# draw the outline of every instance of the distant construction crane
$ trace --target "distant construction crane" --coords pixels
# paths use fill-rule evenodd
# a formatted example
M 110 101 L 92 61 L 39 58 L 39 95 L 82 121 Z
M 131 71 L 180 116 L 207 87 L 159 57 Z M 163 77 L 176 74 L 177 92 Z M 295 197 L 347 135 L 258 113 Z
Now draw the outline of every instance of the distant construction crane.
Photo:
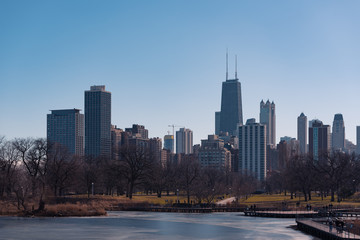
M 183 127 L 184 129 L 184 126 L 181 126 L 173 124 L 172 125 L 168 125 L 168 127 L 172 127 L 173 131 L 173 135 L 175 139 L 174 131 L 174 128 L 177 127 Z

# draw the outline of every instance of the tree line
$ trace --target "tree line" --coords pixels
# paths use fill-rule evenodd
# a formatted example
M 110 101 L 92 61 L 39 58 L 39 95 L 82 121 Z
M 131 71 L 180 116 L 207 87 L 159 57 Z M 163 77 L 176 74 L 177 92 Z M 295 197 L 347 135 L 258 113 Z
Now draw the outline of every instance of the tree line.
M 311 200 L 313 193 L 320 194 L 323 198 L 331 195 L 331 201 L 339 201 L 350 196 L 355 193 L 360 182 L 360 161 L 355 154 L 350 155 L 339 151 L 324 154 L 317 161 L 309 155 L 300 155 L 294 156 L 281 168 L 268 174 L 267 180 L 261 183 L 249 173 L 230 172 L 226 170 L 200 166 L 197 156 L 193 155 L 184 155 L 179 162 L 171 161 L 165 163 L 157 161 L 150 149 L 133 146 L 123 146 L 119 151 L 119 160 L 100 157 L 82 157 L 71 154 L 61 145 L 50 143 L 45 139 L 19 138 L 7 141 L 3 136 L 0 140 L 0 199 L 9 199 L 16 203 L 19 210 L 28 211 L 35 207 L 39 211 L 44 209 L 46 201 L 49 197 L 57 197 L 72 194 L 86 194 L 89 198 L 91 194 L 118 195 L 125 195 L 131 200 L 134 192 L 141 192 L 145 194 L 151 194 L 156 193 L 159 198 L 164 194 L 181 195 L 186 197 L 186 203 L 205 204 L 213 203 L 216 197 L 228 194 L 237 198 L 246 197 L 257 190 L 262 189 L 269 193 L 289 193 L 292 198 L 301 194 L 305 201 Z
M 234 173 L 221 169 L 207 168 L 201 167 L 195 155 L 184 155 L 179 162 L 169 162 L 163 163 L 156 160 L 153 153 L 147 148 L 132 146 L 123 146 L 119 151 L 119 160 L 100 157 L 95 158 L 87 156 L 82 157 L 71 154 L 65 148 L 58 144 L 49 143 L 46 139 L 18 138 L 7 141 L 3 136 L 0 140 L 0 199 L 12 199 L 17 205 L 18 209 L 26 211 L 31 210 L 30 203 L 35 203 L 37 212 L 43 210 L 48 197 L 57 197 L 72 194 L 85 194 L 89 196 L 94 193 L 108 195 L 126 195 L 130 200 L 135 192 L 142 192 L 146 194 L 156 193 L 159 198 L 164 194 L 180 194 L 186 197 L 186 204 L 194 203 L 198 204 L 202 203 L 211 204 L 218 195 L 230 194 L 235 197 L 246 196 L 255 191 L 259 185 L 256 179 L 251 175 Z
M 311 154 L 293 156 L 282 168 L 271 173 L 266 182 L 266 190 L 269 192 L 279 192 L 290 193 L 292 199 L 294 194 L 301 193 L 305 201 L 311 200 L 314 193 L 320 195 L 322 199 L 327 196 L 331 196 L 331 200 L 333 203 L 336 199 L 339 202 L 351 196 L 355 193 L 360 182 L 360 164 L 359 157 L 355 154 L 350 154 L 339 151 L 332 151 L 321 154 L 319 158 L 315 159 Z

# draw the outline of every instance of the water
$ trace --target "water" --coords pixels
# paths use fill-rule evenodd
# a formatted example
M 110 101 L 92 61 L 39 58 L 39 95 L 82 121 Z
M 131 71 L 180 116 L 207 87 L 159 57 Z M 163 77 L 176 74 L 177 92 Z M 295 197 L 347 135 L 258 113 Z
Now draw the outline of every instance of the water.
M 123 239 L 158 239 L 162 240 L 169 239 L 237 239 L 287 239 L 302 240 L 311 239 L 313 238 L 289 227 L 291 225 L 295 225 L 295 221 L 291 219 L 257 218 L 251 217 L 245 217 L 238 213 L 223 213 L 201 214 L 175 213 L 131 212 L 109 212 L 109 216 L 99 217 L 90 217 L 82 218 L 78 217 L 66 218 L 29 218 L 7 217 L 0 217 L 0 240 L 4 239 L 8 240 L 13 239 L 49 239 L 53 240 L 74 239 L 104 239 L 108 240 Z

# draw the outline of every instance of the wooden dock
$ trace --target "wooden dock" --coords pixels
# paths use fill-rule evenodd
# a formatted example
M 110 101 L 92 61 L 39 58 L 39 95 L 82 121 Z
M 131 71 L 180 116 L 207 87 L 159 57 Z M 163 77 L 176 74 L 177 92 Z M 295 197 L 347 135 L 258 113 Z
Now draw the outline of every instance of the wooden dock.
M 296 217 L 309 218 L 316 217 L 318 216 L 318 212 L 316 211 L 255 211 L 252 210 L 248 211 L 244 211 L 245 215 L 245 216 L 260 217 L 282 218 L 298 218 Z
M 357 239 L 360 240 L 360 236 L 349 232 L 345 230 L 339 230 L 334 226 L 330 231 L 330 229 L 329 225 L 328 225 L 308 219 L 298 219 L 297 221 L 296 219 L 298 229 L 302 231 L 322 239 L 333 240 Z
M 245 208 L 231 207 L 212 207 L 214 208 L 208 207 L 164 207 L 160 206 L 146 207 L 131 207 L 123 208 L 120 206 L 113 206 L 110 208 L 106 210 L 113 211 L 137 211 L 158 212 L 170 212 L 191 213 L 202 213 L 223 212 L 243 212 Z

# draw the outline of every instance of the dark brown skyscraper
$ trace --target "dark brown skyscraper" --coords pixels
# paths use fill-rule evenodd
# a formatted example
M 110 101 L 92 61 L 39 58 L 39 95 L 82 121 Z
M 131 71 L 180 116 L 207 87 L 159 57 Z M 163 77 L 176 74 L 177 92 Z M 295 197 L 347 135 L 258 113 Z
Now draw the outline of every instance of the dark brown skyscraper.
M 237 76 L 237 70 L 235 69 L 235 79 L 228 79 L 228 64 L 226 64 L 226 81 L 222 83 L 221 111 L 215 113 L 215 118 L 216 134 L 219 134 L 221 132 L 228 132 L 230 136 L 235 136 L 238 124 L 243 124 L 242 106 L 241 89 L 241 85 Z

